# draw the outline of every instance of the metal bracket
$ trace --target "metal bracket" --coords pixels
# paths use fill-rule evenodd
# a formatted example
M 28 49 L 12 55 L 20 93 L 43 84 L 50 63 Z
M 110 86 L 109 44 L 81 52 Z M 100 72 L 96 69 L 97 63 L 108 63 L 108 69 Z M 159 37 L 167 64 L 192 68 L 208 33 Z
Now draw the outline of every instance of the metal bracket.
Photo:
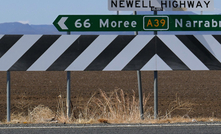
M 151 11 L 163 11 L 163 8 L 161 7 L 153 7 L 155 6 L 151 7 Z

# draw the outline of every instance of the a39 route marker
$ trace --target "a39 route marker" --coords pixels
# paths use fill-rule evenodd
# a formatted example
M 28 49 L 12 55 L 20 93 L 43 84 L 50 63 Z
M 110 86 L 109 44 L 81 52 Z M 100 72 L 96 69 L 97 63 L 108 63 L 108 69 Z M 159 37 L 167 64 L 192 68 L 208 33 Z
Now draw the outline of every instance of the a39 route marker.
M 147 31 L 154 30 L 168 30 L 169 28 L 169 20 L 168 16 L 144 16 L 143 19 L 143 29 Z
M 219 15 L 59 15 L 54 22 L 55 27 L 60 31 L 221 31 L 221 16 Z

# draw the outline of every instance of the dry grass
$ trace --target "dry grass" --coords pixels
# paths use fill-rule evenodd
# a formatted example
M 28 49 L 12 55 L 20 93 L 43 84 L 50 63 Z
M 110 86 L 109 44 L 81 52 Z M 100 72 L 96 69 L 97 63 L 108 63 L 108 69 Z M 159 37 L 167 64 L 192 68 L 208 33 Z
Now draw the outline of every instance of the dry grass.
M 49 121 L 53 119 L 54 117 L 54 112 L 50 109 L 49 108 L 42 105 L 38 105 L 38 106 L 34 108 L 31 112 L 29 112 L 30 121 L 33 122 L 40 123 L 44 123 L 45 121 Z
M 32 101 L 30 100 L 28 100 L 28 98 L 25 94 L 21 94 L 18 100 L 15 101 L 18 103 L 15 103 L 15 107 L 23 111 L 24 109 L 29 108 L 32 103 Z
M 38 105 L 38 106 L 33 109 L 33 110 L 28 112 L 28 115 L 25 115 L 24 113 L 20 113 L 16 114 L 14 112 L 11 116 L 11 123 L 43 123 L 52 121 L 52 120 L 54 117 L 54 112 L 50 109 L 49 108 L 42 105 Z
M 71 118 L 67 118 L 66 109 L 65 105 L 66 101 L 61 95 L 58 96 L 58 100 L 57 111 L 53 112 L 52 110 L 45 106 L 39 105 L 31 110 L 28 110 L 28 115 L 25 115 L 25 113 L 16 113 L 18 114 L 13 113 L 11 116 L 11 123 L 56 123 L 54 122 L 65 123 L 91 124 L 98 123 L 166 123 L 187 122 L 197 122 L 202 121 L 207 122 L 220 121 L 220 119 L 214 118 L 190 118 L 188 115 L 191 111 L 194 104 L 187 102 L 182 102 L 176 94 L 175 100 L 170 103 L 167 111 L 165 115 L 159 115 L 158 119 L 153 119 L 153 108 L 147 105 L 150 98 L 150 94 L 147 95 L 143 94 L 144 118 L 146 119 L 142 120 L 140 119 L 139 100 L 136 96 L 135 91 L 132 90 L 132 95 L 128 95 L 121 89 L 117 89 L 111 92 L 105 92 L 101 90 L 99 92 L 100 96 L 97 96 L 97 93 L 94 93 L 85 105 L 78 106 L 72 109 L 72 113 Z M 173 112 L 178 110 L 179 110 L 186 114 L 175 117 L 172 116 Z M 24 103 L 20 103 L 22 108 L 28 105 Z
M 172 113 L 176 111 L 182 111 L 182 113 L 186 113 L 182 116 L 185 118 L 191 118 L 187 115 L 192 111 L 192 107 L 196 104 L 194 104 L 188 101 L 183 102 L 183 100 L 182 102 L 176 93 L 175 99 L 176 98 L 175 100 L 170 103 L 166 112 L 165 116 L 160 117 L 161 119 L 165 119 L 170 118 L 172 117 Z
M 108 93 L 107 93 L 101 90 L 100 91 L 100 97 L 94 97 L 89 100 L 86 108 L 84 113 L 82 113 L 82 117 L 86 119 L 92 119 L 97 120 L 102 123 L 106 122 L 113 123 L 128 123 L 133 122 L 137 120 L 140 120 L 139 106 L 138 99 L 136 96 L 134 90 L 132 96 L 129 96 L 124 93 L 122 89 L 117 89 L 112 92 Z M 152 111 L 152 108 L 148 107 L 147 108 L 147 103 L 150 97 L 150 93 L 148 96 L 144 95 L 143 102 L 145 111 L 145 115 L 149 116 L 151 111 Z

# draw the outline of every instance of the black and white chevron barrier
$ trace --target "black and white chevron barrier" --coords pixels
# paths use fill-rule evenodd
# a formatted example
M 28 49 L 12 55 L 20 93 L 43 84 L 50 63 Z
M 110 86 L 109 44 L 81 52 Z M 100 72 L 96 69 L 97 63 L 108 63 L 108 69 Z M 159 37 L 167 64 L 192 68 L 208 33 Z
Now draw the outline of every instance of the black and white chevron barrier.
M 156 36 L 152 35 L 0 35 L 0 71 L 112 71 L 135 70 L 147 71 L 162 70 L 221 70 L 221 35 L 160 35 Z

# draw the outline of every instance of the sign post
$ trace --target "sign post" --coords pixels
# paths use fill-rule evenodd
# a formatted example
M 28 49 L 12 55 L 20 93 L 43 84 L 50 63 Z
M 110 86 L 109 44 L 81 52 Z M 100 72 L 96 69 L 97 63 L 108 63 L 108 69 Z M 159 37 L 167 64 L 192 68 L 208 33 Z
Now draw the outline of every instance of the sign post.
M 154 119 L 157 119 L 158 117 L 158 73 L 157 68 L 154 72 Z M 157 55 L 157 40 L 155 37 L 155 52 Z M 154 15 L 157 15 L 157 11 L 158 10 L 154 11 Z M 157 36 L 157 31 L 154 31 L 154 35 Z M 162 18 L 161 23 L 163 22 L 164 25 L 164 21 Z M 157 58 L 155 61 L 157 65 Z
M 11 71 L 7 71 L 7 122 L 10 122 L 11 120 L 11 85 L 10 82 L 11 84 L 10 72 Z

